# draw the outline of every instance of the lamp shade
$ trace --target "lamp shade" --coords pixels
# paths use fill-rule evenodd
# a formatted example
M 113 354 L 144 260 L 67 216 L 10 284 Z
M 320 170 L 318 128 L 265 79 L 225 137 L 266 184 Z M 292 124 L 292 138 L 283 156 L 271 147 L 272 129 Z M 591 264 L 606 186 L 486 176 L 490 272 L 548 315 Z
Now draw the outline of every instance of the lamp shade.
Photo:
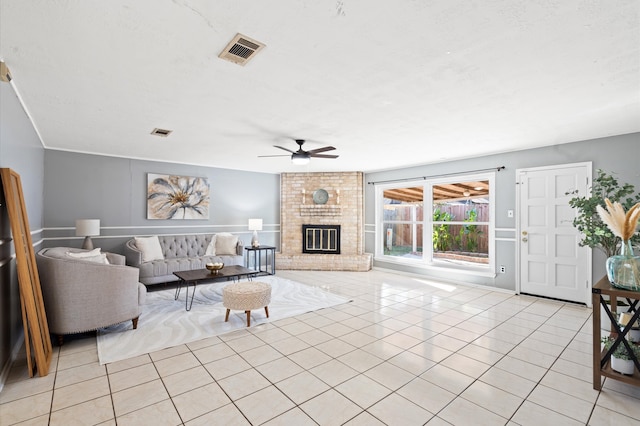
M 248 222 L 248 229 L 253 232 L 252 238 L 251 241 L 251 246 L 254 247 L 258 247 L 259 245 L 258 236 L 257 231 L 262 230 L 262 219 L 249 219 Z
M 81 220 L 75 220 L 76 236 L 95 236 L 100 235 L 100 219 L 85 219 Z
M 263 222 L 262 219 L 249 219 L 248 222 L 248 230 L 253 231 L 257 231 L 262 230 L 262 226 Z

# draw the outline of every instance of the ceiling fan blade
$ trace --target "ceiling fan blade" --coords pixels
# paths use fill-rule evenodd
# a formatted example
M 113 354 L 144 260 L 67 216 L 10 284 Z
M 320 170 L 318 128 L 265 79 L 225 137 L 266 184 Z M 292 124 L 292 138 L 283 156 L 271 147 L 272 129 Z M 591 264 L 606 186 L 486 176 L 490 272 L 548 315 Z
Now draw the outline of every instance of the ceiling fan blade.
M 275 145 L 274 146 L 274 147 L 284 150 L 291 153 L 295 153 L 295 151 L 290 150 L 290 149 Z
M 335 155 L 317 154 L 313 154 L 309 152 L 309 156 L 315 158 L 323 158 L 334 159 L 339 157 L 339 155 Z
M 286 154 L 282 154 L 284 155 L 262 155 L 256 156 L 260 158 L 261 157 L 290 157 L 290 155 Z
M 310 154 L 314 154 L 332 150 L 334 150 L 337 148 L 330 146 L 326 146 L 326 147 L 315 149 L 307 151 Z

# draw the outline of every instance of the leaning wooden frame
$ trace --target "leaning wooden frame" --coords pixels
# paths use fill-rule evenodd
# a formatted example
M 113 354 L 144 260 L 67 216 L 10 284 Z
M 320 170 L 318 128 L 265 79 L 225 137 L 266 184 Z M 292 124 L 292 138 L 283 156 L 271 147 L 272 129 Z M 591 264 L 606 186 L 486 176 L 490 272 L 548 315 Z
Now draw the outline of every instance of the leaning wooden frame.
M 28 219 L 22 189 L 20 177 L 16 172 L 8 168 L 1 168 L 0 172 L 14 244 L 16 257 L 16 266 L 18 277 L 24 334 L 24 338 L 29 376 L 33 377 L 36 370 L 41 377 L 48 374 L 52 356 L 52 347 L 37 268 Z

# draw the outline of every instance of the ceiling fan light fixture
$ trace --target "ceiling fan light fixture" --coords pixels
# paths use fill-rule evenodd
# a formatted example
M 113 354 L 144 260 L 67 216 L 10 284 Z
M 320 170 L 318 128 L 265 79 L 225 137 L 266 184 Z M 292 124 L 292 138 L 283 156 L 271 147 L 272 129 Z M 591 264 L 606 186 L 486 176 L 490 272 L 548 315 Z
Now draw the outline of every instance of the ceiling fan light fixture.
M 338 158 L 338 155 L 321 154 L 327 151 L 331 151 L 337 149 L 332 146 L 327 146 L 306 151 L 302 147 L 305 142 L 303 139 L 294 139 L 300 148 L 296 152 L 288 148 L 276 145 L 273 147 L 286 151 L 291 154 L 291 160 L 294 165 L 305 165 L 309 163 L 311 158 L 318 158 L 333 159 Z M 287 155 L 261 155 L 257 157 L 278 157 L 285 156 Z
M 308 154 L 304 153 L 293 153 L 291 156 L 291 160 L 293 164 L 298 165 L 304 165 L 308 164 L 310 160 L 310 156 Z

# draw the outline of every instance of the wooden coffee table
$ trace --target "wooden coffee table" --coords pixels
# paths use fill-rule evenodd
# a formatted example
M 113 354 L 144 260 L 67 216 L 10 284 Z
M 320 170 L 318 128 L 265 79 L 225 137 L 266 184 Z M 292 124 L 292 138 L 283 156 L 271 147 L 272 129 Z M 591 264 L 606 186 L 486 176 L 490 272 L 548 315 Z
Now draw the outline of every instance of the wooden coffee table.
M 181 279 L 175 293 L 175 300 L 178 299 L 182 286 L 186 286 L 185 310 L 190 311 L 192 306 L 197 284 L 225 279 L 235 282 L 244 277 L 246 277 L 250 280 L 257 275 L 257 271 L 249 269 L 245 267 L 236 265 L 226 266 L 215 273 L 213 273 L 206 269 L 191 270 L 174 272 L 174 275 Z M 190 285 L 194 286 L 190 302 L 188 295 Z

